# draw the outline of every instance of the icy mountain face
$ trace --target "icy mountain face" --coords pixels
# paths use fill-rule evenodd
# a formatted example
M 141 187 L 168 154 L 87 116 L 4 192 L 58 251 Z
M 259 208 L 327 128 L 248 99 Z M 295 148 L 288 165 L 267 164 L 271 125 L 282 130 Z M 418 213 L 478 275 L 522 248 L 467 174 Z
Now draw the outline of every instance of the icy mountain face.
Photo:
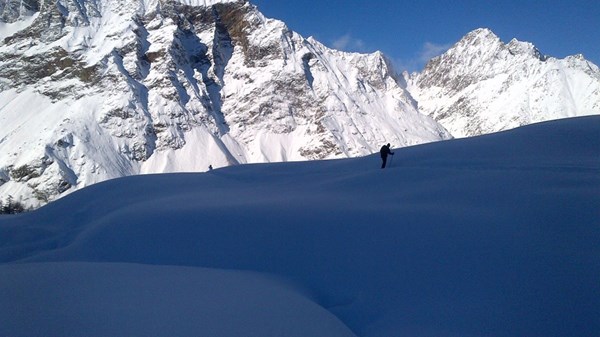
M 250 2 L 231 0 L 101 0 L 17 1 L 1 1 L 0 44 L 0 196 L 10 196 L 29 205 L 42 204 L 61 195 L 99 181 L 132 174 L 181 171 L 206 171 L 210 165 L 216 167 L 245 163 L 334 158 L 364 155 L 377 151 L 383 142 L 403 146 L 450 138 L 449 133 L 432 119 L 419 113 L 403 83 L 382 54 L 353 54 L 331 50 L 311 38 L 306 39 L 291 31 L 282 22 L 266 18 Z
M 0 22 L 13 23 L 19 20 L 32 15 L 38 11 L 40 6 L 40 0 L 4 0 L 0 2 Z
M 540 121 L 595 114 L 600 114 L 600 69 L 580 55 L 559 59 L 545 56 L 530 43 L 513 40 L 506 44 L 488 29 L 478 29 L 468 34 L 444 54 L 431 60 L 422 72 L 411 76 L 407 81 L 412 95 L 418 102 L 419 111 L 432 117 L 446 127 L 455 137 L 472 136 L 508 129 Z

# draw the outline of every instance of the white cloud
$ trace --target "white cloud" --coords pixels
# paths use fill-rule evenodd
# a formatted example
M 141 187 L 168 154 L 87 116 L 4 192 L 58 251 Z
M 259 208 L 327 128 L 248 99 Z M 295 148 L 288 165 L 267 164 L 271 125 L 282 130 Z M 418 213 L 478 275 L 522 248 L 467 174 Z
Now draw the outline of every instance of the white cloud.
M 429 42 L 425 42 L 420 52 L 418 57 L 420 62 L 424 64 L 433 58 L 440 55 L 446 51 L 451 47 L 451 44 L 437 44 Z
M 340 37 L 333 41 L 332 45 L 334 49 L 345 51 L 365 51 L 365 42 L 360 39 L 353 38 L 349 33 Z
M 413 57 L 409 58 L 397 58 L 393 59 L 394 64 L 397 71 L 403 71 L 405 70 L 409 72 L 421 71 L 427 62 L 428 62 L 433 58 L 442 54 L 450 48 L 453 44 L 438 44 L 429 42 L 425 42 L 421 48 Z

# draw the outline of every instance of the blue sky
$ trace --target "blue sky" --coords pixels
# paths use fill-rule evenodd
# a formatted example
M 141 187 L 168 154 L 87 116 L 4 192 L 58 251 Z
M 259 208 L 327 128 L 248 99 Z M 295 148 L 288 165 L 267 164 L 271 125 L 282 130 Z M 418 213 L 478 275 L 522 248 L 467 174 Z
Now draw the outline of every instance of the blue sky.
M 312 36 L 329 47 L 350 51 L 369 52 L 380 50 L 393 60 L 397 66 L 412 71 L 420 70 L 428 59 L 441 53 L 469 32 L 477 28 L 489 28 L 505 42 L 509 42 L 512 38 L 533 43 L 543 54 L 561 58 L 580 53 L 600 67 L 600 1 L 594 0 L 557 1 L 506 0 L 490 1 L 482 0 L 476 1 L 390 0 L 251 0 L 265 16 L 282 20 L 292 29 L 305 37 Z

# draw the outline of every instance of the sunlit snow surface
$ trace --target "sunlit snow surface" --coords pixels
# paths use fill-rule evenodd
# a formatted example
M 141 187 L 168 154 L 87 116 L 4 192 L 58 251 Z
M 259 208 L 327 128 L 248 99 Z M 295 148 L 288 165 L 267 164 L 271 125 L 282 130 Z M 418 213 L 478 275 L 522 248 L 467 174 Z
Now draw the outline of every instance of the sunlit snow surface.
M 25 17 L 17 21 L 12 23 L 0 22 L 0 40 L 4 40 L 5 38 L 10 36 L 26 28 L 37 18 L 37 13 L 36 15 Z
M 178 0 L 185 4 L 200 7 L 188 8 L 157 0 L 119 0 L 63 1 L 45 5 L 38 19 L 0 25 L 0 200 L 5 201 L 8 197 L 35 208 L 94 183 L 123 176 L 150 173 L 205 172 L 211 166 L 215 168 L 248 163 L 280 162 L 364 156 L 378 151 L 383 142 L 391 142 L 400 147 L 452 138 L 450 134 L 431 118 L 418 112 L 415 104 L 385 57 L 379 52 L 368 54 L 348 53 L 330 49 L 312 38 L 305 38 L 290 30 L 283 22 L 265 17 L 249 2 L 228 0 Z M 45 65 L 27 61 L 36 58 L 54 64 L 54 57 L 72 61 L 73 65 L 46 76 L 29 70 Z M 222 15 L 234 15 L 235 22 L 226 27 L 216 23 Z M 238 25 L 249 25 L 241 36 L 234 37 Z M 41 35 L 40 30 L 49 35 L 42 40 L 23 37 Z M 248 52 L 246 48 L 262 50 L 260 56 Z M 20 177 L 15 171 L 34 172 Z M 232 4 L 206 8 L 218 2 Z M 93 78 L 77 76 L 90 71 Z M 53 7 L 61 13 L 48 14 Z M 18 31 L 22 34 L 5 40 Z
M 238 166 L 197 174 L 144 175 L 118 179 L 92 185 L 31 213 L 0 218 L 0 336 L 449 336 L 559 336 L 598 337 L 600 325 L 600 116 L 546 122 L 487 136 L 436 143 L 396 150 L 389 168 L 381 171 L 377 155 L 354 159 Z

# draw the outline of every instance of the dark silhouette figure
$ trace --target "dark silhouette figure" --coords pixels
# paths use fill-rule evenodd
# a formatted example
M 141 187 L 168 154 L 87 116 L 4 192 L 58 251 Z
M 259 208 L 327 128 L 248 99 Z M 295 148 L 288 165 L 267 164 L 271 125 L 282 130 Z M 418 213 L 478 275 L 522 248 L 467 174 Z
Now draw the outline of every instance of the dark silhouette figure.
M 380 152 L 382 160 L 382 164 L 381 169 L 385 168 L 387 161 L 388 154 L 393 155 L 395 154 L 390 150 L 390 145 L 388 142 L 388 144 L 381 147 Z

